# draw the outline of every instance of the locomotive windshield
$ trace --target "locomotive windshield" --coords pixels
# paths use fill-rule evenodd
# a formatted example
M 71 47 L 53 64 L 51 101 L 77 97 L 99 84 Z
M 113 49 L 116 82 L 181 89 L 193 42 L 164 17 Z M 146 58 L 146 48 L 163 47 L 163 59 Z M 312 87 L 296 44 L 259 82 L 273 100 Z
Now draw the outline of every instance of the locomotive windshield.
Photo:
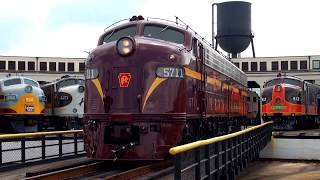
M 114 30 L 108 33 L 104 38 L 103 43 L 107 43 L 110 42 L 115 41 L 122 37 L 127 36 L 133 37 L 136 33 L 136 31 L 137 27 L 135 26 L 131 26 L 121 29 Z
M 57 85 L 57 89 L 64 87 L 73 85 L 78 84 L 77 80 L 75 79 L 68 79 L 60 81 Z
M 268 87 L 276 85 L 281 83 L 288 84 L 296 86 L 300 86 L 300 87 L 302 86 L 302 82 L 298 80 L 290 78 L 276 78 L 278 79 L 274 79 L 269 81 L 265 83 L 264 87 Z
M 32 80 L 28 79 L 24 79 L 24 83 L 35 87 L 38 87 L 38 83 Z
M 265 83 L 264 87 L 268 87 L 276 85 L 281 83 L 281 79 L 279 78 L 277 79 L 273 79 Z
M 284 80 L 284 84 L 288 84 L 302 87 L 302 82 L 298 80 L 289 78 L 284 78 L 283 82 Z
M 21 84 L 21 79 L 19 78 L 15 78 L 17 79 L 11 79 L 4 81 L 4 86 L 9 86 L 14 85 Z
M 78 83 L 81 85 L 84 85 L 85 81 L 82 79 L 78 79 Z
M 183 44 L 184 42 L 185 36 L 184 38 L 184 33 L 183 33 L 168 26 L 150 25 L 146 25 L 144 28 L 144 36 L 147 37 L 164 40 L 164 41 L 168 41 L 173 42 L 179 44 Z

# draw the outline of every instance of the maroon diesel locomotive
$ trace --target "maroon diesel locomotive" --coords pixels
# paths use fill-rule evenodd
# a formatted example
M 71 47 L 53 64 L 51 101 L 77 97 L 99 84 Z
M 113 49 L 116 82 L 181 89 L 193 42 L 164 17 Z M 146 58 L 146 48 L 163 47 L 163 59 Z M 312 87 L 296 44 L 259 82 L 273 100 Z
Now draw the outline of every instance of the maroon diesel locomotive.
M 173 146 L 238 130 L 242 122 L 246 118 L 248 110 L 247 100 L 248 92 L 246 87 L 247 83 L 247 78 L 245 74 L 228 60 L 217 52 L 205 41 L 179 20 L 173 22 L 156 19 L 144 19 L 140 16 L 132 18 L 127 22 L 108 29 L 99 39 L 98 45 L 90 54 L 87 59 L 86 68 L 84 131 L 85 149 L 89 157 L 99 159 L 148 160 L 159 160 L 167 157 L 169 149 Z

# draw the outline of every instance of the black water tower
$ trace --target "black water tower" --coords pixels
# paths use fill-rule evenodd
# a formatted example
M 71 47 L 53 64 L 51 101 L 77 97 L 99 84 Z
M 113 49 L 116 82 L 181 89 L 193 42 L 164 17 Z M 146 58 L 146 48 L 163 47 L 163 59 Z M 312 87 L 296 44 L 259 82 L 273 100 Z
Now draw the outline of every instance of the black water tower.
M 255 56 L 253 42 L 253 35 L 251 29 L 251 3 L 247 2 L 237 1 L 231 1 L 229 2 L 225 2 L 216 4 L 217 6 L 217 31 L 216 40 L 220 47 L 225 51 L 231 54 L 233 58 L 237 58 L 238 54 L 246 50 L 251 41 L 252 45 L 253 56 Z

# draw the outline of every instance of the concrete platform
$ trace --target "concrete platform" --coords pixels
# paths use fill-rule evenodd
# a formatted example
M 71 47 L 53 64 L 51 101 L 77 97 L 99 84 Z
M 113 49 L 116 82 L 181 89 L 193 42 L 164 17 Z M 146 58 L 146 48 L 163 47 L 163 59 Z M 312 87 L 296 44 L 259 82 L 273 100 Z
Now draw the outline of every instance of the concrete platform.
M 93 160 L 86 158 L 88 157 L 81 157 L 77 158 L 65 160 L 62 160 L 49 163 L 36 165 L 32 165 L 17 169 L 2 171 L 0 171 L 0 179 L 3 180 L 13 180 L 24 179 L 26 174 L 26 172 L 38 171 L 45 170 L 49 168 L 58 168 L 62 166 L 67 166 L 76 164 L 81 163 L 92 161 Z
M 295 139 L 277 138 L 273 138 L 271 142 L 260 152 L 260 158 L 281 159 L 304 160 L 320 160 L 320 139 Z
M 257 180 L 255 179 L 264 180 L 275 180 L 273 179 L 282 180 L 299 180 L 303 179 L 308 180 L 320 180 L 320 162 L 307 162 L 281 161 L 273 160 L 275 161 L 267 160 L 257 161 L 250 163 L 248 167 L 240 173 L 237 179 L 242 180 Z

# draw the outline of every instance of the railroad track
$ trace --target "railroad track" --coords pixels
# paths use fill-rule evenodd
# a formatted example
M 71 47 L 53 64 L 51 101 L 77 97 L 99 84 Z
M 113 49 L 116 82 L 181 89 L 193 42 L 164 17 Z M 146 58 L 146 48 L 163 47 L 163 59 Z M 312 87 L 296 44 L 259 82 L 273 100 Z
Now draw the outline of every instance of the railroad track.
M 71 179 L 109 179 L 116 180 L 133 179 L 145 177 L 151 178 L 153 173 L 154 175 L 159 176 L 158 172 L 162 170 L 167 169 L 167 171 L 163 171 L 164 174 L 171 170 L 170 166 L 172 166 L 172 160 L 156 162 L 124 162 L 126 161 L 121 162 L 103 161 L 91 162 L 87 164 L 78 165 L 74 165 L 74 167 L 62 167 L 58 169 L 50 169 L 42 171 L 36 172 L 27 172 L 25 180 L 36 180 Z

